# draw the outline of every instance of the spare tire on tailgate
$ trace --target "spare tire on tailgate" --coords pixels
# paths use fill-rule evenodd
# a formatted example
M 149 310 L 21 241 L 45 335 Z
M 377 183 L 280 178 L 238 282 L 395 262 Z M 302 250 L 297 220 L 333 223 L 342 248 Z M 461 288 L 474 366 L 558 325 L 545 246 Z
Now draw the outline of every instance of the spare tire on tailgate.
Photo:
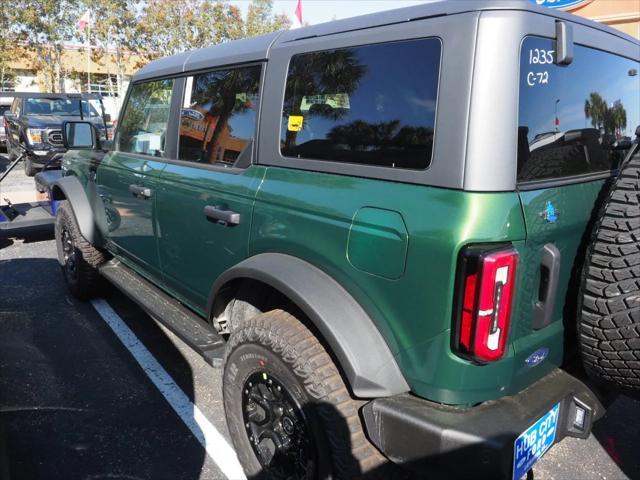
M 640 151 L 624 164 L 600 213 L 585 260 L 578 306 L 578 333 L 583 362 L 588 373 L 594 378 L 616 386 L 625 391 L 640 393 Z

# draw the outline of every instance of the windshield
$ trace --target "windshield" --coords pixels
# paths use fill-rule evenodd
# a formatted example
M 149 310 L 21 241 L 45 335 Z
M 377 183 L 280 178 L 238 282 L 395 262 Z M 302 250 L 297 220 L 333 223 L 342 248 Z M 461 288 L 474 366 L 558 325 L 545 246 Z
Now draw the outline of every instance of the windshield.
M 26 98 L 25 103 L 24 114 L 41 115 L 76 116 L 81 116 L 80 105 L 82 105 L 82 115 L 92 117 L 101 116 L 97 108 L 86 100 L 74 99 L 50 98 Z

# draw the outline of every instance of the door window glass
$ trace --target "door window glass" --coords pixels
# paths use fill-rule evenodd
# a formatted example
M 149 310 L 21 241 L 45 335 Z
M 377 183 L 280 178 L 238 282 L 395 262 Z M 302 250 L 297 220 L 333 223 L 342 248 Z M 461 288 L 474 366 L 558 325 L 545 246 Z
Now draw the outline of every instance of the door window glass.
M 174 79 L 165 79 L 156 81 L 134 84 L 131 88 L 130 96 L 119 126 L 117 143 L 119 151 L 157 156 L 162 156 L 164 150 L 167 125 L 169 119 L 172 91 Z
M 250 162 L 252 140 L 255 134 L 261 69 L 260 65 L 247 67 L 213 71 L 187 78 L 185 96 L 181 113 L 179 148 L 179 159 L 203 164 L 227 166 L 247 166 Z
M 311 159 L 408 169 L 426 169 L 431 161 L 436 110 L 441 48 L 440 40 L 432 38 L 379 44 L 300 54 L 292 57 L 288 71 L 281 127 L 281 151 L 284 156 L 305 159 Z
M 639 63 L 613 54 L 578 45 L 574 49 L 574 61 L 567 66 L 555 65 L 555 40 L 537 37 L 526 37 L 522 45 L 520 64 L 520 85 L 518 143 L 518 182 L 555 179 L 615 170 L 634 140 L 636 127 L 640 124 L 640 90 Z

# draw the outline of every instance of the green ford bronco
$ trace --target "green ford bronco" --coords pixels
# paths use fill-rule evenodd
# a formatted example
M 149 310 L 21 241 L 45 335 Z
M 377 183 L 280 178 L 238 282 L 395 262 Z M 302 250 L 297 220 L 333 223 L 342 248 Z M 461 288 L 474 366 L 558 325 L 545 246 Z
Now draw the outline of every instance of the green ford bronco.
M 640 125 L 640 42 L 594 22 L 521 1 L 458 1 L 433 3 L 232 42 L 155 61 L 134 74 L 112 144 L 101 142 L 89 122 L 65 123 L 63 177 L 49 179 L 55 198 L 61 201 L 55 230 L 59 257 L 69 289 L 81 299 L 97 295 L 106 278 L 223 371 L 224 404 L 231 438 L 247 475 L 274 478 L 350 478 L 382 472 L 392 462 L 439 476 L 520 479 L 551 446 L 567 436 L 586 438 L 610 399 L 601 392 L 640 392 L 640 158 L 636 126 Z

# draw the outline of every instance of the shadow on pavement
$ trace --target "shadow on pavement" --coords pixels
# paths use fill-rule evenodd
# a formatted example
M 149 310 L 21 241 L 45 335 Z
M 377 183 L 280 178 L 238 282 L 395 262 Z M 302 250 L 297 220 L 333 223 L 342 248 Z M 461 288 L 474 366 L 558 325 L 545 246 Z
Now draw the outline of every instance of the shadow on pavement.
M 125 348 L 90 304 L 76 301 L 68 295 L 56 260 L 49 258 L 6 258 L 4 248 L 0 263 L 0 462 L 0 474 L 2 479 L 87 479 L 199 479 L 204 461 L 204 450 Z M 188 363 L 169 341 L 162 343 L 169 359 L 181 370 L 180 385 L 187 395 L 193 397 L 193 381 Z
M 622 395 L 611 405 L 602 419 L 594 424 L 593 434 L 611 458 L 629 479 L 640 479 L 640 457 L 638 453 L 638 447 L 640 440 L 640 431 L 638 427 L 638 411 L 640 411 L 640 401 Z

